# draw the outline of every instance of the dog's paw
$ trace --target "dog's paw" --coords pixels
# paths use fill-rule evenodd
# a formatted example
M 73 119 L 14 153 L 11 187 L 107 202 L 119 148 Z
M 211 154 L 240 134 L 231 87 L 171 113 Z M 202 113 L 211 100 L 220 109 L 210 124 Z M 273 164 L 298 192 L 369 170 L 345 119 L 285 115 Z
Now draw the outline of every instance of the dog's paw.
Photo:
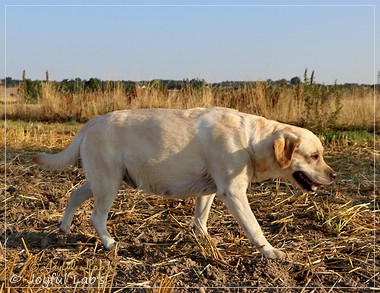
M 63 222 L 61 222 L 60 225 L 60 231 L 67 235 L 70 233 L 70 226 L 72 225 L 68 224 L 67 224 Z
M 269 250 L 261 250 L 260 248 L 260 252 L 266 257 L 272 259 L 285 259 L 287 254 L 277 249 L 273 248 Z
M 201 239 L 207 236 L 208 236 L 208 234 L 207 227 L 203 227 L 203 228 L 199 225 L 195 225 L 193 226 L 193 230 L 195 234 L 195 236 L 199 239 Z
M 105 248 L 110 251 L 114 249 L 116 247 L 117 243 L 115 240 L 110 237 L 106 237 L 102 239 L 102 242 Z

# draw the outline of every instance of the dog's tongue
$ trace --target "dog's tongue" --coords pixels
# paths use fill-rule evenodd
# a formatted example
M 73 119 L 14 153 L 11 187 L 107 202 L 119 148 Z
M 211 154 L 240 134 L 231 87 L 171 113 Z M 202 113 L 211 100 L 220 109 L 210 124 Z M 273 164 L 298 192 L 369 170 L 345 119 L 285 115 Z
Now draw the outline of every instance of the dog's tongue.
M 315 192 L 318 188 L 319 187 L 321 186 L 318 184 L 313 184 L 311 187 L 312 191 Z

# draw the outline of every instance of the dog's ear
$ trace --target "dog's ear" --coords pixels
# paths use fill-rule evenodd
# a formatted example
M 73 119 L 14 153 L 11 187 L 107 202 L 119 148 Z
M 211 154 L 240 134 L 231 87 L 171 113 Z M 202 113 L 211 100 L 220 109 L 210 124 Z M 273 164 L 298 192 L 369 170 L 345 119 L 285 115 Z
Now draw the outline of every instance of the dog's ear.
M 290 135 L 288 136 L 281 136 L 275 140 L 273 145 L 274 153 L 275 158 L 280 167 L 284 169 L 289 167 L 292 159 L 293 154 L 296 148 L 300 145 L 301 141 L 300 139 Z

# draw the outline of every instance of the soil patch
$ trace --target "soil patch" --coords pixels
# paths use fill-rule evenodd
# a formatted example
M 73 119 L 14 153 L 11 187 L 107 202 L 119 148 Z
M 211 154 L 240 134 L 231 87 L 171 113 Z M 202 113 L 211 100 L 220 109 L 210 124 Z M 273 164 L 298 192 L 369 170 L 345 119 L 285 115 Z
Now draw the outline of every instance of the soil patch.
M 374 232 L 375 217 L 378 213 L 378 194 L 374 194 L 374 163 L 380 169 L 379 162 L 373 160 L 373 150 L 369 147 L 333 147 L 327 149 L 326 160 L 340 174 L 335 184 L 322 189 L 315 195 L 304 194 L 287 183 L 276 180 L 252 185 L 248 192 L 251 207 L 269 241 L 287 253 L 287 259 L 282 261 L 265 259 L 248 243 L 247 238 L 219 199 L 215 199 L 208 223 L 210 237 L 206 239 L 196 239 L 192 229 L 194 199 L 170 200 L 123 187 L 109 215 L 108 226 L 111 234 L 120 242 L 114 251 L 108 252 L 102 246 L 89 220 L 92 209 L 92 202 L 88 201 L 78 210 L 69 236 L 62 236 L 57 227 L 71 192 L 85 181 L 79 165 L 57 172 L 42 171 L 31 163 L 31 156 L 34 150 L 8 150 L 6 160 L 2 157 L 1 182 L 6 174 L 5 198 L 1 201 L 7 205 L 0 210 L 2 226 L 0 263 L 4 270 L 0 271 L 1 279 L 5 281 L 2 286 L 12 287 L 11 292 L 24 292 L 27 288 L 34 290 L 45 288 L 55 288 L 60 292 L 81 292 L 88 289 L 93 292 L 121 292 L 123 288 L 133 292 L 148 290 L 169 292 L 175 287 L 174 292 L 250 292 L 253 288 L 257 292 L 366 292 L 379 284 L 379 262 L 374 255 L 379 255 L 378 234 Z

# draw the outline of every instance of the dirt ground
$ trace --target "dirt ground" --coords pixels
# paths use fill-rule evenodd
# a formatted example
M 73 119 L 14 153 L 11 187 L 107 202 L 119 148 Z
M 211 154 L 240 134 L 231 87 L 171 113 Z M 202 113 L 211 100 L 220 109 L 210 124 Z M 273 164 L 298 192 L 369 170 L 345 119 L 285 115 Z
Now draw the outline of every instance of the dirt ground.
M 108 252 L 102 246 L 89 220 L 93 204 L 89 200 L 78 210 L 69 236 L 59 234 L 58 225 L 71 191 L 85 181 L 79 165 L 60 171 L 43 171 L 31 163 L 31 157 L 36 149 L 7 149 L 6 165 L 2 154 L 1 182 L 6 175 L 6 197 L 1 199 L 3 204 L 0 210 L 2 224 L 0 263 L 1 292 L 125 292 L 153 291 L 158 292 L 213 292 L 366 292 L 379 287 L 379 238 L 374 225 L 378 223 L 379 200 L 378 193 L 374 194 L 374 163 L 380 171 L 379 161 L 374 161 L 373 146 L 348 146 L 328 146 L 325 160 L 339 173 L 335 184 L 322 188 L 315 196 L 304 193 L 286 183 L 275 180 L 252 185 L 248 192 L 251 207 L 268 239 L 273 245 L 287 253 L 287 260 L 269 260 L 260 255 L 257 249 L 249 244 L 244 234 L 219 199 L 214 202 L 208 224 L 210 236 L 199 240 L 193 235 L 192 224 L 194 206 L 193 199 L 179 200 L 169 200 L 153 195 L 147 195 L 135 190 L 122 189 L 109 215 L 108 226 L 111 233 L 120 243 L 114 251 Z

